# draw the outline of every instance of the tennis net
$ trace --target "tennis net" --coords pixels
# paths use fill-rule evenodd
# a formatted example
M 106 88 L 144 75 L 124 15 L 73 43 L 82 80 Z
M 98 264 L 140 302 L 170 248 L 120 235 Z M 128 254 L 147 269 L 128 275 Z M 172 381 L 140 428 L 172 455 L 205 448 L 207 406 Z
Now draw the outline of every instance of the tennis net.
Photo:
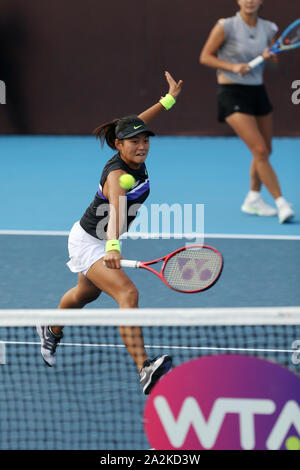
M 143 410 L 147 397 L 143 395 L 137 368 L 127 351 L 121 338 L 117 326 L 142 326 L 146 350 L 150 358 L 162 354 L 171 354 L 174 367 L 193 358 L 215 354 L 243 354 L 266 358 L 283 365 L 295 372 L 300 372 L 296 351 L 300 342 L 300 307 L 277 307 L 271 308 L 182 309 L 99 310 L 95 309 L 73 310 L 2 310 L 0 317 L 0 449 L 73 450 L 92 449 L 119 450 L 150 449 L 143 427 Z M 45 365 L 40 354 L 40 341 L 34 325 L 66 325 L 63 338 L 57 350 L 57 364 L 50 368 Z

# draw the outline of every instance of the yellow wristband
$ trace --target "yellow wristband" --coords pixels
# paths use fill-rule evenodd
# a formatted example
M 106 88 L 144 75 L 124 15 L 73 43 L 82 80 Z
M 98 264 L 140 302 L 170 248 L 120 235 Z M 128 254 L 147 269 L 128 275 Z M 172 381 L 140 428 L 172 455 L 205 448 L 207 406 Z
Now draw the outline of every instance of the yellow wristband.
M 169 94 L 167 94 L 159 101 L 166 110 L 168 110 L 172 108 L 172 107 L 176 102 L 175 98 L 171 95 Z
M 107 240 L 105 249 L 106 253 L 110 251 L 119 251 L 120 253 L 120 247 L 119 240 L 115 239 L 117 240 Z

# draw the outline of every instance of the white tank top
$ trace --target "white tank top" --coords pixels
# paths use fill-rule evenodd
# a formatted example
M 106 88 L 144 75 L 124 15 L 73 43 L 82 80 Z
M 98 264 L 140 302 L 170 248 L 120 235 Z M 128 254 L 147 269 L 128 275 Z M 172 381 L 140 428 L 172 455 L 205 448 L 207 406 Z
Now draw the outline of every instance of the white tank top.
M 247 63 L 260 54 L 269 46 L 271 41 L 278 30 L 277 26 L 275 23 L 259 18 L 255 27 L 249 26 L 242 18 L 239 11 L 235 16 L 218 21 L 224 29 L 225 35 L 225 39 L 216 56 L 223 61 L 234 63 Z M 248 85 L 259 85 L 263 83 L 263 74 L 264 64 L 259 65 L 244 76 L 227 71 L 217 69 L 217 73 L 221 72 L 233 83 Z

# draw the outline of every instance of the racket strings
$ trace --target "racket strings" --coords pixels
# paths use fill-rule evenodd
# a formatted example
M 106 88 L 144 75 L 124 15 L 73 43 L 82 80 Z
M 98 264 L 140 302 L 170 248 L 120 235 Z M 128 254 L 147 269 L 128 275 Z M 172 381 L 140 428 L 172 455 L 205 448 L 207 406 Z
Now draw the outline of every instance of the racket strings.
M 288 33 L 285 37 L 283 42 L 285 46 L 293 46 L 298 43 L 300 43 L 300 25 L 298 24 L 290 31 Z
M 177 253 L 170 258 L 165 265 L 164 270 L 164 277 L 169 285 L 174 288 L 181 291 L 198 291 L 206 288 L 215 281 L 219 274 L 222 262 L 218 253 L 210 249 L 204 248 L 192 248 Z
M 298 27 L 297 31 L 293 33 L 293 34 L 286 38 L 285 37 L 285 42 L 289 43 L 287 44 L 292 44 L 296 43 L 300 41 L 300 27 Z

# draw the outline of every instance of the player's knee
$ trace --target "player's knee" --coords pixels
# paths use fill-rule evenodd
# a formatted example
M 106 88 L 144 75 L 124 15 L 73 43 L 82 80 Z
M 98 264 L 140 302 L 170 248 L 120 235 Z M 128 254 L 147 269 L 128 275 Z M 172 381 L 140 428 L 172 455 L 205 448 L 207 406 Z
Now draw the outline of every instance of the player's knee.
M 118 303 L 123 306 L 126 305 L 127 308 L 133 308 L 137 307 L 139 294 L 137 288 L 133 285 L 131 285 L 119 293 L 118 298 Z
M 267 146 L 263 144 L 257 144 L 253 149 L 253 153 L 255 161 L 267 161 L 269 156 L 269 150 Z

